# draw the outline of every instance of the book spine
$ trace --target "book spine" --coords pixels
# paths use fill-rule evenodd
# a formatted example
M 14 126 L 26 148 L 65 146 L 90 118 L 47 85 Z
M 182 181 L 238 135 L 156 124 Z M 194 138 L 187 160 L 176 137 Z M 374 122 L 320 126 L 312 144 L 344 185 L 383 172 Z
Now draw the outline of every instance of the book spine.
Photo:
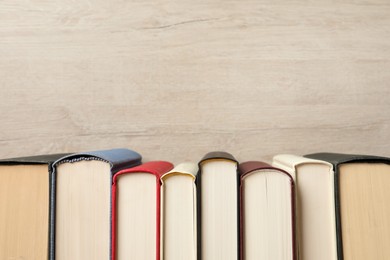
M 196 180 L 196 184 L 197 188 L 196 192 L 197 206 L 197 260 L 202 260 L 202 238 L 201 240 L 202 234 L 201 230 L 202 224 L 202 213 L 201 206 L 202 202 L 201 191 L 202 187 L 201 182 L 201 170 L 200 166 L 199 169 Z
M 49 168 L 49 221 L 49 245 L 48 259 L 51 260 L 55 260 L 55 204 L 56 192 L 55 188 L 56 184 L 56 177 L 53 165 L 50 165 Z

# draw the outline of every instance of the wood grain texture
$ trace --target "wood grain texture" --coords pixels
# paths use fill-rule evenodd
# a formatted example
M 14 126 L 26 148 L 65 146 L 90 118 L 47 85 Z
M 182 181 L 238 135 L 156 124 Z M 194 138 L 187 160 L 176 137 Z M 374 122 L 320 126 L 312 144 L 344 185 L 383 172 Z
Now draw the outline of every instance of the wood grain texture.
M 141 152 L 146 160 L 162 159 L 178 163 L 185 160 L 197 161 L 207 152 L 213 150 L 228 150 L 240 160 L 269 160 L 276 153 L 292 153 L 301 154 L 325 151 L 372 154 L 390 156 L 390 2 L 383 0 L 347 0 L 311 1 L 277 0 L 272 2 L 263 0 L 140 1 L 2 0 L 0 6 L 0 157 L 6 157 L 55 152 L 68 152 L 115 147 L 128 147 Z

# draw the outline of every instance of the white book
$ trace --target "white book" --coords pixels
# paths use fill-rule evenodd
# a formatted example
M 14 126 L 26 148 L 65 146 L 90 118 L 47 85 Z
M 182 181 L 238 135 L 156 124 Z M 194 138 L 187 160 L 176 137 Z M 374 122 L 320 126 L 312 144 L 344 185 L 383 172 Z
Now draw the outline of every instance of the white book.
M 273 166 L 280 168 L 288 172 L 294 178 L 296 186 L 296 205 L 298 253 L 301 260 L 337 260 L 336 220 L 335 219 L 336 214 L 334 184 L 334 174 L 333 167 L 330 163 L 323 161 L 311 159 L 300 156 L 285 154 L 280 154 L 273 157 Z
M 197 260 L 197 237 L 196 192 L 195 178 L 199 167 L 193 163 L 187 162 L 177 165 L 173 170 L 161 176 L 161 260 Z

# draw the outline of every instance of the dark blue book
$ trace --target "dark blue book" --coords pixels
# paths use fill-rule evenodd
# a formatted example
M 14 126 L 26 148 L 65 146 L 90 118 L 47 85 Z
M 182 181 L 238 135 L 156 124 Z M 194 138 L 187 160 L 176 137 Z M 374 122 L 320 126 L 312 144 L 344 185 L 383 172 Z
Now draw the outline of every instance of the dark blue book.
M 49 254 L 50 260 L 88 259 L 101 260 L 109 260 L 111 253 L 111 218 L 112 214 L 111 209 L 111 200 L 112 196 L 111 191 L 113 175 L 119 171 L 126 168 L 130 168 L 141 164 L 141 155 L 134 151 L 126 149 L 114 149 L 74 154 L 66 156 L 53 163 L 52 168 L 51 180 L 50 213 L 50 243 Z

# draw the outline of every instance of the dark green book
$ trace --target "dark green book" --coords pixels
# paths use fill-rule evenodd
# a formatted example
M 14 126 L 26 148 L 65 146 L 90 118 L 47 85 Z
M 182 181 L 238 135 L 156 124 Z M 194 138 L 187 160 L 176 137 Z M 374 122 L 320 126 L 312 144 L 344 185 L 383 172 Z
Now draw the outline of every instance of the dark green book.
M 342 154 L 332 153 L 318 153 L 306 155 L 305 157 L 329 162 L 334 166 L 335 176 L 335 194 L 336 216 L 336 224 L 338 260 L 390 259 L 390 216 L 390 159 L 385 157 L 365 155 Z

